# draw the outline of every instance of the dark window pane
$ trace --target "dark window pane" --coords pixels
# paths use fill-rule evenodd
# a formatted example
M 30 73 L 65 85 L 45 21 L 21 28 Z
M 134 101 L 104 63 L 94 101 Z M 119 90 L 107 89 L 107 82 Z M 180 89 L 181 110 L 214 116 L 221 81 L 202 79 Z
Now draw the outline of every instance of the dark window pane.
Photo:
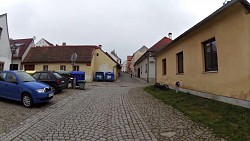
M 178 64 L 177 70 L 178 68 L 177 73 L 184 73 L 183 64 L 183 52 L 181 52 L 177 54 L 177 66 Z
M 205 65 L 205 71 L 217 71 L 218 69 L 218 65 L 217 52 L 216 43 L 215 39 L 213 39 L 205 43 L 204 44 L 204 49 Z
M 162 75 L 166 75 L 166 59 L 162 59 Z

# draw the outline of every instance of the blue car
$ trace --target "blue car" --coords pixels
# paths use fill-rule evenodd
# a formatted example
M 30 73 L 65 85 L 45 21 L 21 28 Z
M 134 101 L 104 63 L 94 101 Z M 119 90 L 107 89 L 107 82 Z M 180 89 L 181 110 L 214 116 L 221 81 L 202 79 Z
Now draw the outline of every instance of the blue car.
M 21 71 L 0 71 L 0 97 L 13 100 L 20 101 L 21 101 L 24 106 L 27 107 L 32 107 L 33 105 L 34 104 L 39 103 L 46 102 L 53 98 L 54 92 L 50 86 L 41 82 L 36 82 L 36 80 L 31 76 L 25 72 Z

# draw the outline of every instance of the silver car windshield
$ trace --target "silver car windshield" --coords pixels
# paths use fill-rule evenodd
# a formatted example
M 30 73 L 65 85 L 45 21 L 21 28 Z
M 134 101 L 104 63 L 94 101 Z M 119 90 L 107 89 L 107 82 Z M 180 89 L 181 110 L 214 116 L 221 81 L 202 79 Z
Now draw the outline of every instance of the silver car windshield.
M 16 74 L 22 82 L 32 82 L 36 81 L 32 76 L 25 72 L 16 72 Z

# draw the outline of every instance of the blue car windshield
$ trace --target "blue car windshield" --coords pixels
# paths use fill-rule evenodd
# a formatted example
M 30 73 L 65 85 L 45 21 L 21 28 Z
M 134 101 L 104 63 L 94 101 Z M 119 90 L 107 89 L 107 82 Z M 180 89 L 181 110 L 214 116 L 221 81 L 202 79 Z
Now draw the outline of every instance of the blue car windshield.
M 16 74 L 21 81 L 24 82 L 32 82 L 36 81 L 32 76 L 25 72 L 16 72 Z

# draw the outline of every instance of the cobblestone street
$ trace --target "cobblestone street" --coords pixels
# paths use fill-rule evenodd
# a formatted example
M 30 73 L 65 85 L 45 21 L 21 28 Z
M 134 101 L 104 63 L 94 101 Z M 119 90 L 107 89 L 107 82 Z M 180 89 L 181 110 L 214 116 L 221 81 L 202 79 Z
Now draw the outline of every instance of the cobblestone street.
M 76 94 L 68 97 L 46 109 L 46 110 L 37 114 L 22 122 L 19 127 L 12 129 L 11 132 L 0 134 L 0 140 L 5 141 L 14 140 L 12 141 L 43 140 L 89 140 L 93 141 L 98 140 L 119 141 L 126 140 L 130 141 L 135 140 L 135 141 L 146 140 L 150 141 L 163 140 L 219 140 L 214 137 L 209 130 L 191 121 L 182 114 L 170 107 L 165 105 L 148 94 L 143 91 L 140 87 L 147 85 L 146 83 L 134 78 L 132 78 L 128 75 L 124 75 L 115 83 L 97 82 L 87 84 L 87 91 L 76 91 Z

